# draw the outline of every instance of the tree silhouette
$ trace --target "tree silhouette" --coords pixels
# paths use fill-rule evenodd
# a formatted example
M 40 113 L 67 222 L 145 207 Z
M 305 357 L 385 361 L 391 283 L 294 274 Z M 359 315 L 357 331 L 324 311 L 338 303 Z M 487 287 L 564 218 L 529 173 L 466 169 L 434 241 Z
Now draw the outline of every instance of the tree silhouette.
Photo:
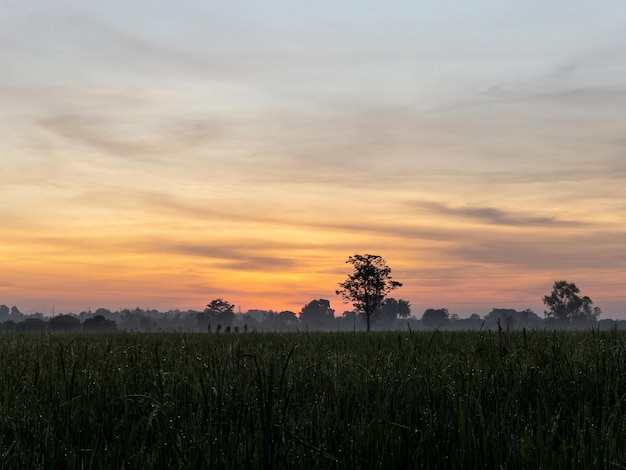
M 0 321 L 5 321 L 9 319 L 10 310 L 8 306 L 3 304 L 4 305 L 0 305 Z
M 431 327 L 438 327 L 445 323 L 450 319 L 450 315 L 448 310 L 444 308 L 439 309 L 435 309 L 429 308 L 423 313 L 422 317 L 422 321 L 426 326 Z
M 577 320 L 596 320 L 601 313 L 600 308 L 596 307 L 592 308 L 593 301 L 587 296 L 581 297 L 578 295 L 580 291 L 578 287 L 573 283 L 562 280 L 554 283 L 552 293 L 543 297 L 543 303 L 550 309 L 544 312 L 546 318 L 564 321 Z
M 230 303 L 220 297 L 211 301 L 206 307 L 203 313 L 207 315 L 210 322 L 218 322 L 229 325 L 235 317 L 234 310 L 235 305 Z
M 25 319 L 23 323 L 23 327 L 25 332 L 43 332 L 46 330 L 47 324 L 43 319 L 36 317 L 30 317 Z
M 74 316 L 66 314 L 60 315 L 54 317 L 49 320 L 48 325 L 50 331 L 60 331 L 64 332 L 79 331 L 81 327 L 80 320 Z
M 376 313 L 375 317 L 384 324 L 389 325 L 393 324 L 398 318 L 406 318 L 411 315 L 410 304 L 408 301 L 401 299 L 398 300 L 394 298 L 386 298 L 378 312 Z
M 518 329 L 526 327 L 538 326 L 542 321 L 540 317 L 531 310 L 527 309 L 522 311 L 518 311 L 514 309 L 504 308 L 493 308 L 485 317 L 485 321 L 489 324 L 494 325 L 499 323 L 501 327 L 508 330 L 511 329 Z
M 117 331 L 117 323 L 113 320 L 107 319 L 102 315 L 95 315 L 94 317 L 86 319 L 83 324 L 83 331 L 95 331 L 93 332 L 101 331 L 99 332 L 108 331 Z
M 354 272 L 343 282 L 339 284 L 340 288 L 335 294 L 342 296 L 345 302 L 352 302 L 354 306 L 366 319 L 367 331 L 371 331 L 371 317 L 382 305 L 385 298 L 390 291 L 402 286 L 402 283 L 392 280 L 391 275 L 391 270 L 382 257 L 375 255 L 367 254 L 363 255 L 355 254 L 345 262 L 354 265 Z
M 314 300 L 303 307 L 299 315 L 300 321 L 312 327 L 317 327 L 322 326 L 333 320 L 335 311 L 330 306 L 330 301 L 325 299 L 320 299 L 318 300 Z
M 297 327 L 299 323 L 299 320 L 295 313 L 295 312 L 285 310 L 280 312 L 274 316 L 274 321 L 275 326 L 279 329 L 288 329 L 291 327 Z

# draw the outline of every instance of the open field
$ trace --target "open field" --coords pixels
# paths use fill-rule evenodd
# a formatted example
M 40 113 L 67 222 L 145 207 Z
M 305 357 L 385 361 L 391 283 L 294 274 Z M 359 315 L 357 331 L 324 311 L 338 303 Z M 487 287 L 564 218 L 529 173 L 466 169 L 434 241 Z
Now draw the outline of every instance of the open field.
M 588 332 L 466 332 L 305 333 L 191 334 L 187 333 L 68 335 L 0 335 L 0 467 L 5 468 L 492 468 L 623 468 L 626 464 L 626 334 L 620 331 Z

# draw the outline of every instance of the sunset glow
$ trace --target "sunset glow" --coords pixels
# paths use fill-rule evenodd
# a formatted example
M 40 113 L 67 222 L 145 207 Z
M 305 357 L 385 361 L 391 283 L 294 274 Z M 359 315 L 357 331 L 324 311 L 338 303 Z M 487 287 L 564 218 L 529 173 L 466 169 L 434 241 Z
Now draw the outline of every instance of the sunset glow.
M 395 279 L 405 284 L 393 296 L 409 300 L 417 317 L 428 307 L 444 307 L 463 316 L 500 307 L 543 311 L 541 300 L 558 278 L 573 282 L 603 310 L 603 318 L 626 318 L 626 116 L 626 31 L 626 4 L 615 0 L 603 4 L 523 2 L 339 2 L 154 2 L 0 1 L 0 179 L 0 250 L 3 267 L 0 279 L 0 304 L 17 305 L 24 313 L 112 308 L 201 309 L 211 300 L 221 296 L 241 309 L 299 310 L 312 299 L 328 298 L 338 314 L 348 309 L 334 293 L 351 268 L 344 261 L 357 252 L 384 256 Z

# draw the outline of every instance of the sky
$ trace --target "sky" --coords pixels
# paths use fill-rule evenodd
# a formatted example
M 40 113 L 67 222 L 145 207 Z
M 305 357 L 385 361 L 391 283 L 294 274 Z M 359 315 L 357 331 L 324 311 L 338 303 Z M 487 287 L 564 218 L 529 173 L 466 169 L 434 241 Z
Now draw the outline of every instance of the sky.
M 391 296 L 409 300 L 415 317 L 428 308 L 446 308 L 462 317 L 501 308 L 544 310 L 541 299 L 558 279 L 573 282 L 603 310 L 602 319 L 626 317 L 626 2 L 610 0 L 597 4 L 581 0 L 403 1 L 343 0 L 293 1 L 0 0 L 0 304 L 15 305 L 24 313 L 78 312 L 98 308 L 201 309 L 214 298 L 224 298 L 241 309 L 299 310 L 312 299 L 327 298 L 338 313 L 351 309 L 334 292 L 351 271 L 347 258 L 357 253 L 382 255 L 403 286 Z

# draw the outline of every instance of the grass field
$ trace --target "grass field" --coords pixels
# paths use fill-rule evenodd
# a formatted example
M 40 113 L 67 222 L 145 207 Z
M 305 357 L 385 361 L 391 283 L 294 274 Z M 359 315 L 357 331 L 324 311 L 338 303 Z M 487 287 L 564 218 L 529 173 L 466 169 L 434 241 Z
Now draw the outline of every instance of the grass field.
M 581 332 L 444 332 L 206 334 L 0 335 L 0 467 L 5 468 L 562 468 L 626 468 L 626 333 L 589 331 Z

